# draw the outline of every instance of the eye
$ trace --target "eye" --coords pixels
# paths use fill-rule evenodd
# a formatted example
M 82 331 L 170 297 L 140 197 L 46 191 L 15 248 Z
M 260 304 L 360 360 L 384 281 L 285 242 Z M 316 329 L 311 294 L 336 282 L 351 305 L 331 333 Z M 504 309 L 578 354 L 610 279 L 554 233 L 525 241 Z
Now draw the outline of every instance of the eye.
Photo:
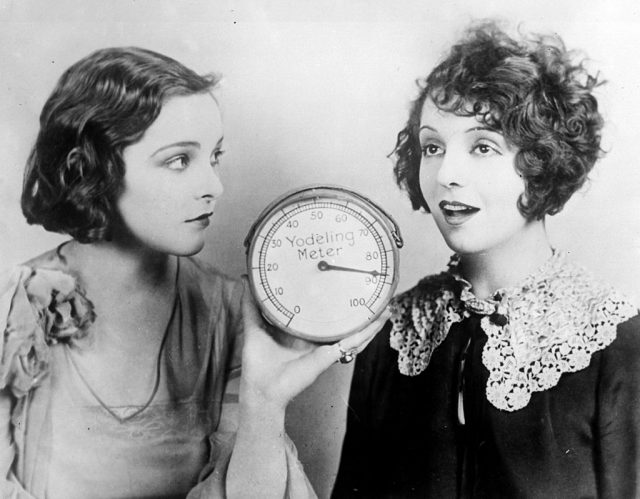
M 422 146 L 421 149 L 423 157 L 430 157 L 443 154 L 444 152 L 443 148 L 440 146 L 434 143 L 430 143 Z
M 492 144 L 485 142 L 479 142 L 473 146 L 471 152 L 479 156 L 491 156 L 495 154 L 502 155 L 498 147 Z
M 223 150 L 216 150 L 212 153 L 211 160 L 211 166 L 214 167 L 218 166 L 220 162 L 220 160 L 221 156 L 226 152 Z
M 164 163 L 166 167 L 171 170 L 182 170 L 186 169 L 189 164 L 190 160 L 187 154 L 181 154 L 171 158 Z

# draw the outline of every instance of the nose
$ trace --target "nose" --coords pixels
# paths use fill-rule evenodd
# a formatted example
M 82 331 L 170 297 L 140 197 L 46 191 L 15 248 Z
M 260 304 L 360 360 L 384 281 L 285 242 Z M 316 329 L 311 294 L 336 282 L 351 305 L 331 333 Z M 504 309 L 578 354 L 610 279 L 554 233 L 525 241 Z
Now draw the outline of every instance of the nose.
M 467 182 L 467 167 L 466 156 L 463 151 L 456 151 L 455 148 L 449 147 L 441 160 L 437 173 L 437 180 L 439 184 L 445 187 L 464 186 Z
M 212 201 L 218 198 L 225 191 L 216 168 L 207 161 L 203 161 L 202 164 L 198 165 L 197 172 L 194 179 L 196 198 L 201 199 L 206 199 Z

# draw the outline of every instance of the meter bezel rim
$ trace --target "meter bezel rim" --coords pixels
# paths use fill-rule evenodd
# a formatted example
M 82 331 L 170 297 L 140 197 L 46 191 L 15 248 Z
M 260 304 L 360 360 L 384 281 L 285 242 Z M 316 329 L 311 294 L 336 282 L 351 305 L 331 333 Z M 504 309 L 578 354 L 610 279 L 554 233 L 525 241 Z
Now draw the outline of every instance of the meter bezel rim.
M 394 275 L 388 289 L 387 296 L 383 301 L 384 305 L 362 324 L 345 332 L 328 337 L 321 337 L 305 334 L 289 327 L 256 300 L 256 305 L 262 316 L 270 325 L 292 336 L 316 343 L 333 343 L 357 333 L 364 329 L 381 315 L 394 295 L 399 281 L 399 249 L 402 245 L 402 240 L 397 226 L 391 217 L 372 200 L 342 186 L 324 185 L 312 185 L 293 190 L 277 198 L 262 211 L 252 226 L 245 239 L 247 273 L 251 292 L 253 297 L 258 296 L 258 286 L 253 275 L 260 272 L 252 270 L 251 261 L 256 250 L 257 237 L 270 219 L 273 213 L 302 199 L 306 201 L 312 198 L 346 199 L 356 204 L 367 211 L 377 221 L 389 240 L 394 261 Z

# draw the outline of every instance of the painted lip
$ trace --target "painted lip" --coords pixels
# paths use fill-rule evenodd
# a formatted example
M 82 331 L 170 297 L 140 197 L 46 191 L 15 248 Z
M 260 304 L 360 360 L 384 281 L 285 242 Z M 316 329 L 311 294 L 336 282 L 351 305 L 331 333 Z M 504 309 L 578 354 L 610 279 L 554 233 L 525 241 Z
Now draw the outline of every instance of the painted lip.
M 461 225 L 467 221 L 481 210 L 477 207 L 456 201 L 443 200 L 438 205 L 444 216 L 446 222 L 451 225 Z
M 210 218 L 213 214 L 213 212 L 209 212 L 198 215 L 200 216 L 184 221 L 187 223 L 193 223 L 199 225 L 203 227 L 207 227 L 210 223 Z

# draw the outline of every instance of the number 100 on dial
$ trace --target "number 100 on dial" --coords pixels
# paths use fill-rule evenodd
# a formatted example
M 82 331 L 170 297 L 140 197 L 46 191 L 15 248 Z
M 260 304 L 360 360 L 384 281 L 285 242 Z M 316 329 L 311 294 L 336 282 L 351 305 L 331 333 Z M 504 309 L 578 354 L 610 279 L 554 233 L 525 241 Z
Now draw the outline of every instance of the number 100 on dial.
M 265 319 L 278 328 L 296 336 L 314 341 L 327 342 L 335 341 L 361 330 L 381 314 L 395 291 L 398 279 L 399 251 L 402 241 L 398 227 L 388 214 L 366 197 L 344 188 L 333 186 L 311 186 L 283 196 L 267 207 L 250 230 L 246 240 L 248 273 L 251 290 Z

